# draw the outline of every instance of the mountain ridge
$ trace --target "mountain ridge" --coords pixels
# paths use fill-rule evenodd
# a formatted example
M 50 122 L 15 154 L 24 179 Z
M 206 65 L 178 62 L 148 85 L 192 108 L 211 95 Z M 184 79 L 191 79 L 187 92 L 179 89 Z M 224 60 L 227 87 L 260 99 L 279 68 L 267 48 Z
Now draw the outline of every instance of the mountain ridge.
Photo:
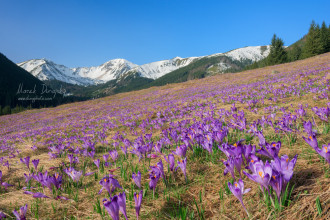
M 267 56 L 269 52 L 269 46 L 251 46 L 235 49 L 227 52 L 197 57 L 186 57 L 188 58 L 175 57 L 171 59 L 158 61 L 153 62 L 141 65 L 137 65 L 125 59 L 121 58 L 110 60 L 98 66 L 86 67 L 80 67 L 70 68 L 60 64 L 57 64 L 52 61 L 45 58 L 29 60 L 16 64 L 31 73 L 34 76 L 43 81 L 50 80 L 55 80 L 62 81 L 67 83 L 86 86 L 99 84 L 108 82 L 112 80 L 117 80 L 128 75 L 133 74 L 135 77 L 138 76 L 155 80 L 163 76 L 186 66 L 198 60 L 210 57 L 226 56 L 238 61 L 251 60 L 252 62 L 257 61 Z M 212 68 L 219 72 L 224 71 L 230 67 L 220 63 L 219 68 Z

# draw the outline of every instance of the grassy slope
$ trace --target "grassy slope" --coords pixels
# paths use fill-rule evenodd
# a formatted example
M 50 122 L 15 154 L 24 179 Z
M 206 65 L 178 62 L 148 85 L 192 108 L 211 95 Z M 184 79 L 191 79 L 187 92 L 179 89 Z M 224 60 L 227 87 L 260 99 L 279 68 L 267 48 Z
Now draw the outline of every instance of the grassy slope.
M 105 109 L 108 105 L 115 111 L 127 109 L 147 108 L 150 113 L 145 113 L 145 118 L 155 118 L 153 113 L 162 110 L 152 101 L 163 96 L 164 102 L 169 99 L 174 100 L 187 94 L 190 89 L 197 85 L 207 88 L 215 86 L 223 87 L 227 85 L 247 84 L 261 81 L 273 75 L 275 69 L 279 74 L 290 75 L 307 67 L 316 69 L 323 65 L 329 66 L 330 53 L 323 55 L 291 63 L 233 74 L 220 75 L 198 80 L 192 80 L 184 83 L 167 85 L 162 87 L 153 87 L 148 89 L 132 92 L 119 94 L 101 99 L 78 103 L 63 105 L 56 108 L 48 109 L 27 111 L 16 115 L 0 117 L 1 135 L 18 132 L 20 128 L 12 124 L 12 116 L 18 121 L 25 120 L 25 123 L 32 124 L 35 129 L 44 125 L 38 122 L 50 119 L 55 123 L 69 123 L 78 111 L 82 121 L 107 116 Z M 180 171 L 175 175 L 176 181 L 171 182 L 170 187 L 166 189 L 164 183 L 160 182 L 157 187 L 156 199 L 152 199 L 152 193 L 148 192 L 141 207 L 141 219 L 169 219 L 178 217 L 179 204 L 190 213 L 194 213 L 195 219 L 198 214 L 194 199 L 198 202 L 199 209 L 204 208 L 206 219 L 241 219 L 247 217 L 236 198 L 226 192 L 224 187 L 230 179 L 229 175 L 223 176 L 224 165 L 218 160 L 225 157 L 218 151 L 211 157 L 204 152 L 199 155 L 193 155 L 190 151 L 187 156 L 191 161 L 187 171 L 189 181 L 187 185 Z M 319 195 L 324 212 L 328 211 L 322 218 L 326 219 L 329 215 L 329 194 L 329 174 L 328 165 L 322 162 L 315 152 L 299 137 L 295 143 L 290 143 L 289 139 L 283 136 L 281 154 L 288 154 L 291 159 L 297 152 L 299 156 L 292 181 L 296 184 L 293 193 L 292 204 L 281 213 L 271 213 L 260 200 L 257 185 L 243 177 L 247 188 L 252 188 L 251 192 L 244 196 L 244 201 L 254 219 L 307 219 L 314 219 L 318 218 L 315 202 L 315 198 Z M 96 219 L 100 216 L 94 212 L 92 206 L 97 198 L 104 199 L 104 194 L 100 196 L 96 195 L 101 186 L 92 177 L 84 179 L 84 184 L 88 186 L 86 190 L 82 188 L 79 192 L 79 202 L 69 201 L 63 202 L 44 199 L 39 203 L 39 215 L 41 219 L 58 219 L 64 216 L 74 216 L 80 219 Z M 3 179 L 15 185 L 6 192 L 1 194 L 0 206 L 9 214 L 13 208 L 29 203 L 28 215 L 32 217 L 30 206 L 37 203 L 30 196 L 22 194 L 23 190 L 19 189 L 17 181 L 23 182 L 22 174 L 27 170 L 21 163 L 14 163 L 10 171 L 2 167 L 4 175 Z M 41 159 L 39 166 L 43 166 L 45 170 L 52 166 L 56 166 L 63 161 L 68 162 L 67 157 L 53 160 L 48 159 L 46 146 L 38 145 L 38 151 L 31 151 L 32 141 L 27 139 L 23 144 L 16 145 L 21 152 L 20 157 L 30 156 Z M 287 107 L 294 112 L 291 104 L 295 107 L 299 104 L 308 104 L 312 106 L 325 106 L 327 101 L 323 100 L 319 101 L 314 99 L 314 94 L 308 94 L 302 97 L 290 97 L 278 100 L 277 105 L 281 107 Z M 263 107 L 271 105 L 267 100 L 263 106 L 256 106 L 259 110 L 256 114 L 245 110 L 246 104 L 237 104 L 238 110 L 244 110 L 249 122 L 257 119 L 264 115 Z M 130 176 L 132 172 L 129 167 L 126 178 L 119 170 L 115 172 L 120 183 L 128 190 L 131 185 Z M 154 165 L 158 160 L 146 160 L 144 165 L 138 163 L 138 168 L 143 174 L 142 181 L 144 186 L 148 179 L 147 171 L 149 164 Z M 217 96 L 208 96 L 205 101 L 202 96 L 200 102 L 211 101 L 219 108 L 230 109 L 231 105 L 220 103 Z M 135 219 L 134 202 L 127 198 L 127 211 L 130 219 Z M 313 78 L 297 78 L 297 82 L 291 81 L 275 84 L 277 88 L 299 82 L 306 82 Z M 127 127 L 121 126 L 107 132 L 109 142 L 116 131 L 125 131 L 129 133 Z M 330 143 L 329 134 L 321 134 L 319 138 L 321 144 Z M 130 158 L 129 162 L 125 160 L 121 166 L 128 167 L 130 163 L 137 164 L 137 158 Z M 319 131 L 323 132 L 324 128 L 319 119 L 315 118 Z M 101 152 L 95 158 L 102 158 L 104 147 L 98 146 Z M 91 161 L 87 167 L 88 171 L 96 169 Z M 311 120 L 315 116 L 309 109 L 307 119 Z M 258 139 L 254 138 L 251 143 L 258 144 Z M 270 130 L 265 133 L 270 136 L 274 135 Z M 138 101 L 143 101 L 145 105 L 137 105 Z M 177 105 L 190 105 L 183 101 Z M 71 128 L 63 126 L 62 132 Z M 130 139 L 137 138 L 133 135 L 128 135 Z M 218 197 L 223 192 L 223 198 Z M 20 161 L 17 157 L 13 161 Z M 164 168 L 167 172 L 167 164 Z M 51 208 L 53 203 L 55 209 Z M 136 187 L 134 191 L 139 191 Z
M 308 35 L 306 35 L 299 40 L 292 44 L 286 48 L 287 51 L 291 50 L 295 45 L 301 48 L 303 47 L 306 41 L 306 36 Z

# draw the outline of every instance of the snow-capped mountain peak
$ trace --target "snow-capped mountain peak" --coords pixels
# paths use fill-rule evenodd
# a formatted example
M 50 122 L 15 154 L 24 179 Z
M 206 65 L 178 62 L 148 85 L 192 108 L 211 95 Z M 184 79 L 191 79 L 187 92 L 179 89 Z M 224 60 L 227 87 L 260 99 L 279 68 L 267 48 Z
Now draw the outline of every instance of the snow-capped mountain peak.
M 88 78 L 85 78 L 75 74 L 71 69 L 63 65 L 58 65 L 51 61 L 44 58 L 40 59 L 35 59 L 26 61 L 18 64 L 18 66 L 19 66 L 26 70 L 39 79 L 43 81 L 48 80 L 57 80 L 62 81 L 68 83 L 82 85 L 87 85 L 94 84 L 94 81 Z
M 131 73 L 137 74 L 139 76 L 154 79 L 156 79 L 166 74 L 178 69 L 186 66 L 197 60 L 207 57 L 221 56 L 225 56 L 235 60 L 241 61 L 248 60 L 252 62 L 260 60 L 268 56 L 270 48 L 269 46 L 251 46 L 233 50 L 225 53 L 220 53 L 206 56 L 182 58 L 178 56 L 168 60 L 158 61 L 141 65 L 137 65 L 124 59 L 113 59 L 104 63 L 99 66 L 70 68 L 63 65 L 56 64 L 46 58 L 30 60 L 17 64 L 33 75 L 41 80 L 57 80 L 73 84 L 84 85 L 88 85 L 102 83 L 112 80 L 118 79 Z M 226 63 L 215 64 L 220 72 L 231 67 Z

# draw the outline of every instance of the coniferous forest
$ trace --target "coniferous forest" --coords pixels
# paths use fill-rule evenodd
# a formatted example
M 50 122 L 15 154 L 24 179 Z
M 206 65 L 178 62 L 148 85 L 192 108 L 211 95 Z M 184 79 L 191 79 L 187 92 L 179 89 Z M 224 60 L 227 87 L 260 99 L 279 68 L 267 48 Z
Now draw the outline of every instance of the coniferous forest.
M 327 26 L 324 20 L 321 26 L 312 21 L 307 34 L 302 38 L 293 44 L 286 48 L 284 48 L 284 41 L 275 34 L 272 38 L 271 43 L 271 51 L 268 57 L 264 59 L 245 67 L 244 70 L 259 68 L 267 66 L 279 64 L 304 59 L 321 54 L 325 53 L 330 52 L 330 26 Z

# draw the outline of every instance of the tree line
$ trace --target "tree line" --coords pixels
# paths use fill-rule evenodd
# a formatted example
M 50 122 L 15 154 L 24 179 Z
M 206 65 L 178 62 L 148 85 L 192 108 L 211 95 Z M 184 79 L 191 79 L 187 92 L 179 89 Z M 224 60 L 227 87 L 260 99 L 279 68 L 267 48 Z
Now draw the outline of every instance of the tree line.
M 308 33 L 301 39 L 289 47 L 285 49 L 283 40 L 274 34 L 271 40 L 270 52 L 268 56 L 264 59 L 254 63 L 248 66 L 246 66 L 244 70 L 259 68 L 267 66 L 279 64 L 288 62 L 292 62 L 298 60 L 307 58 L 324 53 L 330 52 L 330 24 L 328 27 L 323 20 L 321 27 L 312 20 Z

